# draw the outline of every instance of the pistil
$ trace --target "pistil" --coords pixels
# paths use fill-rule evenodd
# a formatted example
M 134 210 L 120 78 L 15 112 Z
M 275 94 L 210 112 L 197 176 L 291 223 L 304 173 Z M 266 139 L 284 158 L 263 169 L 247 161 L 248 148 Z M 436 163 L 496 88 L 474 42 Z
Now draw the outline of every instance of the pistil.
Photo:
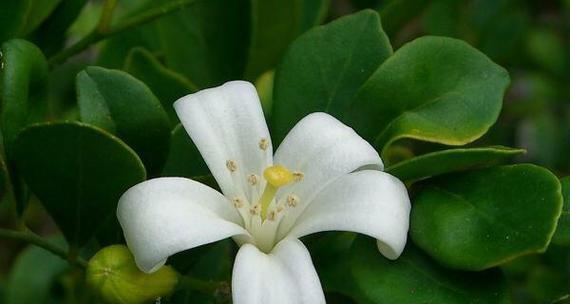
M 293 173 L 283 166 L 279 165 L 275 165 L 264 169 L 263 175 L 267 182 L 266 186 L 259 201 L 259 205 L 261 205 L 261 216 L 264 221 L 267 216 L 268 209 L 270 204 L 275 197 L 276 193 L 279 188 L 288 184 L 294 181 L 294 177 Z

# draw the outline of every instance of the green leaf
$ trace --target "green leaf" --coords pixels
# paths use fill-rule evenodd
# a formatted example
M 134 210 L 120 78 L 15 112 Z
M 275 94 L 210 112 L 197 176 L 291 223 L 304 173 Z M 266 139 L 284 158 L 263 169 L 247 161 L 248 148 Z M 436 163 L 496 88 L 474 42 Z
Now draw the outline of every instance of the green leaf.
M 415 181 L 451 172 L 464 170 L 473 168 L 493 165 L 509 159 L 515 156 L 525 152 L 525 150 L 498 146 L 492 147 L 452 149 L 434 152 L 415 157 L 398 163 L 392 166 L 387 167 L 386 171 L 404 181 Z
M 289 48 L 276 72 L 275 80 L 274 103 L 272 117 L 272 130 L 274 134 L 275 142 L 280 142 L 295 123 L 307 114 L 318 111 L 327 112 L 341 119 L 349 103 L 359 88 L 381 63 L 393 53 L 388 39 L 381 26 L 380 18 L 377 13 L 371 10 L 364 11 L 345 17 L 340 18 L 326 25 L 314 28 L 297 39 Z
M 251 0 L 250 32 L 248 61 L 245 72 L 246 79 L 254 80 L 263 73 L 275 67 L 289 44 L 303 31 L 316 24 L 320 18 L 322 8 L 326 5 L 326 1 L 304 0 Z
M 198 87 L 183 76 L 165 67 L 147 50 L 143 48 L 134 48 L 129 54 L 126 60 L 124 70 L 146 84 L 159 99 L 170 118 L 171 125 L 174 126 L 180 122 L 173 108 L 173 103 L 179 98 L 191 93 L 198 91 Z
M 444 176 L 427 181 L 413 200 L 410 233 L 415 243 L 444 266 L 467 270 L 481 270 L 496 266 L 522 255 L 545 251 L 551 239 L 561 212 L 562 204 L 560 184 L 557 178 L 546 169 L 534 165 L 523 164 L 519 165 L 504 166 Z
M 89 67 L 77 75 L 78 102 L 81 121 L 100 127 L 121 138 L 139 154 L 148 171 L 152 175 L 160 171 L 166 160 L 170 138 L 170 128 L 167 114 L 162 107 L 160 102 L 145 84 L 126 73 L 116 70 L 110 70 L 98 67 Z
M 55 280 L 68 268 L 68 263 L 60 258 L 41 248 L 30 246 L 21 253 L 13 265 L 6 284 L 5 304 L 27 304 L 50 303 L 54 300 L 51 294 Z M 62 237 L 53 238 L 55 243 L 63 246 L 65 243 Z
M 439 266 L 409 243 L 402 256 L 395 261 L 391 261 L 383 257 L 378 251 L 374 241 L 364 237 L 358 237 L 351 248 L 351 278 L 361 291 L 358 303 L 396 303 L 400 304 L 433 303 L 458 304 L 510 304 L 506 283 L 498 269 L 479 273 L 469 273 L 449 270 Z
M 249 21 L 249 12 L 250 8 L 249 1 L 243 0 L 211 0 L 196 2 L 182 10 L 159 20 L 158 25 L 158 31 L 167 66 L 185 76 L 200 87 L 211 87 L 230 80 L 242 78 L 245 67 L 245 63 L 247 56 L 247 48 Z
M 29 127 L 20 134 L 15 143 L 17 169 L 22 175 L 34 194 L 38 197 L 64 234 L 69 243 L 76 246 L 84 245 L 108 217 L 114 217 L 118 200 L 121 194 L 135 184 L 145 179 L 145 170 L 139 158 L 130 148 L 118 139 L 97 128 L 81 123 L 57 123 L 55 124 L 42 124 Z
M 22 37 L 29 33 L 42 23 L 62 0 L 20 0 L 16 1 L 0 1 L 0 43 L 11 38 Z
M 370 140 L 375 140 L 375 146 L 385 150 L 394 141 L 403 138 L 408 138 L 451 145 L 461 145 L 471 142 L 484 134 L 496 120 L 501 109 L 503 95 L 509 83 L 508 73 L 502 68 L 491 61 L 483 54 L 462 41 L 443 37 L 421 37 L 405 45 L 384 62 L 360 89 L 355 101 L 348 111 L 348 125 L 352 126 L 364 137 Z
M 1 203 L 2 199 L 6 194 L 8 190 L 7 187 L 7 183 L 9 178 L 7 168 L 2 156 L 0 154 L 0 201 Z
M 553 237 L 552 242 L 556 244 L 561 245 L 570 246 L 570 177 L 567 177 L 560 180 L 562 188 L 562 192 L 564 200 L 564 204 L 562 212 L 560 218 L 558 222 L 557 229 Z
M 378 10 L 383 20 L 385 20 L 384 25 L 387 34 L 391 37 L 395 37 L 397 33 L 405 27 L 407 23 L 422 13 L 430 1 L 426 0 L 393 0 L 389 1 L 382 1 L 382 5 Z
M 162 173 L 163 176 L 174 176 L 191 178 L 196 179 L 196 178 L 210 174 L 209 170 L 200 153 L 181 124 L 178 124 L 172 131 L 172 137 L 169 155 L 166 164 Z
M 4 43 L 1 48 L 3 68 L 0 73 L 1 81 L 0 88 L 1 86 L 2 111 L 1 115 L 2 133 L 8 161 L 12 158 L 12 143 L 19 132 L 27 125 L 44 119 L 47 106 L 47 88 L 48 66 L 45 58 L 41 51 L 34 45 L 24 40 L 15 39 Z

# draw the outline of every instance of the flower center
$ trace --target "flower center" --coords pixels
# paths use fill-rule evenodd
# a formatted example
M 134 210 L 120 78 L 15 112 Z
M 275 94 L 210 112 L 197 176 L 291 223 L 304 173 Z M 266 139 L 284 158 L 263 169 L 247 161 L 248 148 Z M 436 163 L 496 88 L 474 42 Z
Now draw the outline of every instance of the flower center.
M 264 170 L 263 175 L 267 182 L 266 186 L 262 194 L 258 204 L 261 205 L 261 216 L 263 221 L 267 218 L 267 214 L 268 208 L 271 202 L 275 197 L 278 188 L 286 185 L 290 183 L 295 179 L 293 173 L 283 166 L 279 165 L 275 165 L 269 167 Z

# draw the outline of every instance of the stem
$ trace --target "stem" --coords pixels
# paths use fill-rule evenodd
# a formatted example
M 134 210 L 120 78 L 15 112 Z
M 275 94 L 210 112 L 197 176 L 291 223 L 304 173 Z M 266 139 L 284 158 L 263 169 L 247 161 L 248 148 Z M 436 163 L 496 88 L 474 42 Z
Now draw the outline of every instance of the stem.
M 68 259 L 69 255 L 66 250 L 50 242 L 36 234 L 30 231 L 17 231 L 8 229 L 4 229 L 0 228 L 0 237 L 16 240 L 22 241 L 37 246 L 46 250 L 63 259 L 68 261 L 72 264 L 86 269 L 87 263 L 83 258 L 76 258 L 73 262 Z
M 105 2 L 104 9 L 97 28 L 79 41 L 68 48 L 63 50 L 51 57 L 48 61 L 51 66 L 63 63 L 71 57 L 81 52 L 91 45 L 107 38 L 135 27 L 148 23 L 168 14 L 175 12 L 198 0 L 180 0 L 169 3 L 163 6 L 151 9 L 127 20 L 124 22 L 113 27 L 109 26 L 111 21 L 112 13 L 116 0 L 109 0 Z

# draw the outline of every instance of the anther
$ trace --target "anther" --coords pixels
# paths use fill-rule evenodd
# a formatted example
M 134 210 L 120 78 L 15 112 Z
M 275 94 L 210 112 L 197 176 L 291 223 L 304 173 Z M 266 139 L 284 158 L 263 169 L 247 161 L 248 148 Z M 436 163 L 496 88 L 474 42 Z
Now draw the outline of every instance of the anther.
M 288 194 L 286 201 L 288 206 L 291 207 L 296 207 L 299 202 L 299 197 L 297 195 L 291 194 L 289 196 Z
M 259 142 L 259 148 L 264 151 L 269 147 L 269 142 L 266 138 L 262 138 Z
M 259 214 L 261 210 L 261 206 L 258 204 L 256 205 L 249 210 L 251 215 L 257 215 Z
M 226 166 L 229 171 L 231 172 L 235 172 L 237 169 L 237 165 L 236 161 L 232 160 L 227 160 L 226 162 Z
M 255 174 L 250 174 L 247 179 L 249 184 L 253 186 L 257 184 L 258 182 L 258 176 Z
M 274 221 L 276 217 L 276 213 L 275 211 L 271 211 L 271 213 L 270 211 L 267 217 L 268 220 L 273 221 Z
M 304 176 L 303 172 L 295 171 L 292 173 L 293 177 L 293 178 L 295 182 L 299 182 L 299 181 L 303 180 Z
M 243 207 L 244 203 L 242 199 L 236 197 L 232 200 L 233 202 L 233 204 L 235 208 L 239 208 Z

